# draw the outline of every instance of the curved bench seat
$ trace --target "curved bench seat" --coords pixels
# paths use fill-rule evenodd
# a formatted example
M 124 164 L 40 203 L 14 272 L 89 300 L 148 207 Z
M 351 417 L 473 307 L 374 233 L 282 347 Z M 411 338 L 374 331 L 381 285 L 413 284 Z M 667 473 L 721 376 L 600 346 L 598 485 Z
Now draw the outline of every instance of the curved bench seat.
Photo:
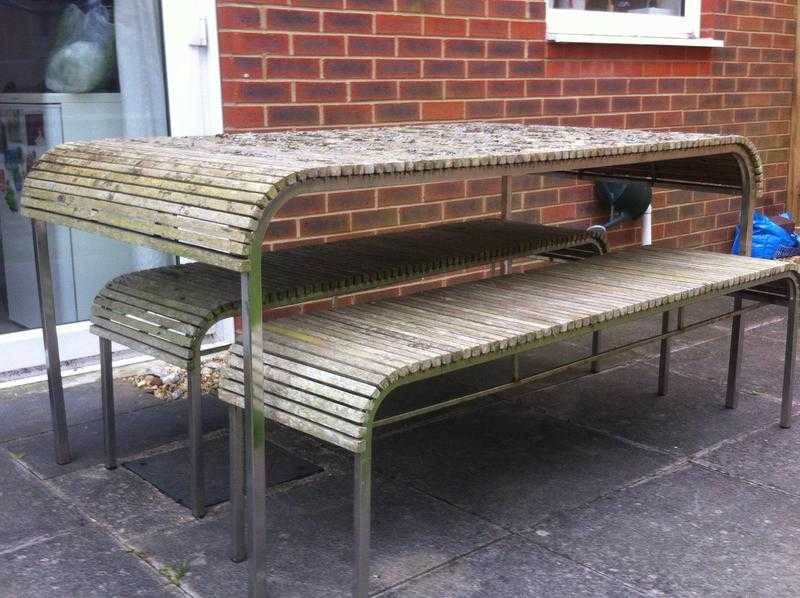
M 575 263 L 565 263 L 522 274 L 499 277 L 328 312 L 282 318 L 266 325 L 264 358 L 266 377 L 265 406 L 270 418 L 353 452 L 364 451 L 380 402 L 399 385 L 503 357 L 566 338 L 703 299 L 764 284 L 797 271 L 794 264 L 697 251 L 642 248 L 603 255 Z M 229 367 L 222 376 L 219 399 L 243 407 L 242 346 L 234 345 Z
M 726 317 L 733 317 L 726 407 L 736 407 L 736 382 L 741 353 L 743 297 L 789 307 L 780 426 L 790 425 L 799 270 L 795 264 L 697 251 L 640 248 L 548 267 L 521 274 L 514 274 L 328 312 L 280 318 L 265 326 L 263 362 L 265 374 L 263 393 L 266 417 L 354 453 L 354 596 L 367 596 L 369 566 L 372 441 L 374 428 L 512 387 L 589 360 L 592 356 L 520 379 L 516 356 L 511 382 L 378 420 L 381 404 L 398 386 L 481 363 L 490 362 L 580 334 L 620 324 L 645 315 L 662 314 L 662 334 L 609 350 L 605 354 L 616 353 L 660 339 L 659 394 L 665 394 L 670 337 Z M 244 520 L 244 394 L 243 347 L 235 344 L 220 383 L 219 398 L 229 403 L 231 439 L 231 508 L 233 560 L 246 559 Z M 719 295 L 734 295 L 734 310 L 725 314 L 686 326 L 679 314 L 678 328 L 670 329 L 670 310 Z
M 464 223 L 451 223 L 435 227 L 295 248 L 263 254 L 264 307 L 273 308 L 383 287 L 414 279 L 527 255 L 543 255 L 565 259 L 586 257 L 606 252 L 605 238 L 586 231 L 490 219 Z M 191 368 L 207 330 L 219 320 L 239 313 L 241 306 L 240 276 L 235 272 L 200 262 L 141 271 L 116 277 L 100 291 L 92 306 L 92 333 L 182 367 Z

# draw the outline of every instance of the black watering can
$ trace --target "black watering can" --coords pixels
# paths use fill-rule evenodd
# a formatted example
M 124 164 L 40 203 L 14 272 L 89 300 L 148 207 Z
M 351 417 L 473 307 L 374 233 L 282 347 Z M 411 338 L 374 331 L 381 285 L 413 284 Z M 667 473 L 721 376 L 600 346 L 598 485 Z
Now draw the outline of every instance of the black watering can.
M 602 225 L 589 226 L 589 230 L 598 230 L 603 232 L 612 227 L 625 221 L 638 219 L 646 212 L 652 201 L 652 189 L 649 184 L 637 182 L 612 181 L 596 181 L 595 186 L 596 194 L 601 203 L 610 210 L 610 220 Z

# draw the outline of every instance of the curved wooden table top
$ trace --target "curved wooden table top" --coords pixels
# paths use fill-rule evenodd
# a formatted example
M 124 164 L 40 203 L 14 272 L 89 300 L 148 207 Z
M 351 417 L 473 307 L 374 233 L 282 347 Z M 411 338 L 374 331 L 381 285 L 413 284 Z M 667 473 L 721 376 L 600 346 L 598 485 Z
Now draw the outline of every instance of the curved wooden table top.
M 744 193 L 743 214 L 762 183 L 763 169 L 756 150 L 746 138 L 730 135 L 469 122 L 431 125 L 270 133 L 252 133 L 199 137 L 81 141 L 61 145 L 44 154 L 28 174 L 22 196 L 22 213 L 32 218 L 93 232 L 242 272 L 249 271 L 274 213 L 281 205 L 299 193 L 453 179 L 562 171 L 583 176 L 627 178 L 665 185 Z

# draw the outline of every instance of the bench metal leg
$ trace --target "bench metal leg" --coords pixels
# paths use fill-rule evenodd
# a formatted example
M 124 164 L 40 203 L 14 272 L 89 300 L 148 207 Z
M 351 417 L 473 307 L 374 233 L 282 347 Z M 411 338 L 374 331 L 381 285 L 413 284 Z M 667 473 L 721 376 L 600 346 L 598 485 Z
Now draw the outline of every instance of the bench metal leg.
M 725 407 L 729 409 L 736 409 L 738 401 L 737 381 L 741 363 L 743 344 L 742 314 L 738 314 L 732 317 L 731 334 L 731 338 L 726 393 Z M 742 298 L 738 296 L 734 298 L 734 311 L 742 310 Z
M 99 338 L 101 382 L 101 403 L 104 435 L 105 465 L 107 469 L 114 470 L 117 466 L 116 427 L 114 397 L 111 341 L 103 337 Z
M 231 559 L 235 562 L 243 562 L 247 557 L 245 530 L 245 469 L 244 456 L 245 452 L 244 439 L 244 411 L 232 404 L 229 408 L 229 454 L 230 476 L 231 524 Z
M 659 369 L 658 380 L 658 388 L 657 392 L 658 396 L 664 396 L 668 393 L 669 385 L 670 361 L 670 354 L 671 350 L 670 343 L 671 338 L 661 338 L 660 347 Z M 665 311 L 662 315 L 662 322 L 661 331 L 663 335 L 670 331 L 670 323 L 671 311 Z
M 189 421 L 189 445 L 191 472 L 190 481 L 190 497 L 192 514 L 197 518 L 202 518 L 206 514 L 205 501 L 205 487 L 203 461 L 203 431 L 201 371 L 199 355 L 194 357 L 187 373 Z
M 366 440 L 367 447 L 363 453 L 356 453 L 354 460 L 354 574 L 352 595 L 356 598 L 367 598 L 369 590 L 369 571 L 371 523 L 371 474 L 372 458 L 371 435 Z
M 792 283 L 787 310 L 787 320 L 786 343 L 783 380 L 780 426 L 788 429 L 791 425 L 793 400 L 793 384 L 795 357 L 798 299 L 796 286 Z
M 35 263 L 46 364 L 51 415 L 55 446 L 55 459 L 58 464 L 65 464 L 71 462 L 61 371 L 55 312 L 54 291 L 48 244 L 46 222 L 34 220 L 33 226 Z
M 601 331 L 594 331 L 592 334 L 592 338 L 591 355 L 594 356 L 601 352 Z M 599 369 L 599 360 L 595 360 L 590 363 L 590 372 L 594 374 L 598 373 Z

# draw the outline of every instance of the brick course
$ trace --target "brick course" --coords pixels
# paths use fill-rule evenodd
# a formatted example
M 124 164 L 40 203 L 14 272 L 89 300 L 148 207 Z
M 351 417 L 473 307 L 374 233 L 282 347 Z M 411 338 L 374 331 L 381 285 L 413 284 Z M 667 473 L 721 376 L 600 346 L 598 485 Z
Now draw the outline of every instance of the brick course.
M 530 123 L 649 128 L 737 133 L 752 138 L 765 162 L 767 188 L 759 204 L 769 214 L 783 210 L 787 195 L 789 124 L 794 62 L 795 4 L 790 0 L 703 0 L 702 34 L 725 40 L 724 48 L 546 43 L 543 0 L 218 0 L 225 129 L 229 131 L 381 124 L 462 119 L 510 120 Z M 497 181 L 471 181 L 459 188 L 434 185 L 315 197 L 293 212 L 285 207 L 267 234 L 270 246 L 311 242 L 453 218 L 479 217 L 499 208 Z M 654 196 L 653 237 L 657 244 L 729 250 L 739 198 L 679 191 L 658 191 Z M 594 200 L 590 184 L 536 175 L 515 181 L 515 218 L 581 227 L 604 221 L 607 216 Z M 609 234 L 614 246 L 639 243 L 640 228 L 629 224 Z

